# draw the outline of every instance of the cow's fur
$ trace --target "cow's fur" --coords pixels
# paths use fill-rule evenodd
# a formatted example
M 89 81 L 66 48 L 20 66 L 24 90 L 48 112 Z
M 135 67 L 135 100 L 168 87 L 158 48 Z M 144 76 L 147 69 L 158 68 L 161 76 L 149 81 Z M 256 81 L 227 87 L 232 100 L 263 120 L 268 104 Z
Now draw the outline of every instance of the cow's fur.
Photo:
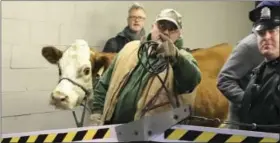
M 196 50 L 192 52 L 192 54 L 198 62 L 198 65 L 202 73 L 202 78 L 201 82 L 198 86 L 196 92 L 196 96 L 194 106 L 196 116 L 200 116 L 212 119 L 217 118 L 223 121 L 227 119 L 229 106 L 227 100 L 218 89 L 216 86 L 217 84 L 217 76 L 220 70 L 226 61 L 232 50 L 231 46 L 227 44 L 221 44 L 209 48 Z M 218 122 L 211 121 L 207 122 L 203 122 L 193 123 L 194 124 L 211 126 L 216 127 L 220 125 Z
M 57 65 L 59 69 L 60 77 L 63 78 L 68 78 L 76 82 L 80 85 L 86 89 L 92 94 L 92 77 L 96 76 L 100 68 L 104 68 L 105 71 L 109 65 L 114 55 L 110 54 L 102 53 L 95 52 L 94 50 L 90 49 L 86 41 L 82 40 L 76 40 L 71 46 L 64 51 L 62 51 L 53 46 L 47 46 L 43 47 L 42 51 L 42 55 L 49 63 Z M 62 80 L 55 88 L 51 93 L 50 104 L 55 106 L 56 108 L 63 109 L 72 109 L 75 107 L 80 105 L 84 99 L 85 93 L 81 88 L 67 80 Z
M 196 91 L 196 96 L 194 106 L 196 116 L 200 116 L 210 118 L 218 118 L 222 121 L 226 119 L 228 114 L 228 104 L 227 100 L 219 91 L 216 86 L 216 79 L 219 71 L 225 62 L 231 51 L 232 47 L 227 44 L 221 44 L 208 48 L 202 49 L 198 49 L 191 51 L 193 55 L 198 62 L 199 67 L 202 73 L 202 80 L 195 91 Z M 87 52 L 80 55 L 88 54 L 88 60 L 83 63 L 91 63 L 92 77 L 96 76 L 98 71 L 102 68 L 105 70 L 107 69 L 115 55 L 115 53 L 109 53 L 97 52 L 92 49 L 88 48 Z M 58 48 L 48 46 L 42 49 L 42 54 L 45 58 L 48 61 L 52 64 L 62 63 L 67 60 L 69 65 L 71 61 L 73 64 L 78 62 L 72 59 L 74 58 L 69 56 L 66 51 L 80 51 L 76 48 L 70 47 L 64 52 L 57 49 Z M 196 120 L 191 122 L 191 124 L 196 125 L 209 126 L 216 127 L 221 124 L 211 121 L 209 122 Z M 59 108 L 66 109 L 72 109 L 74 107 L 80 103 L 67 103 L 69 104 L 68 108 L 67 107 L 65 102 L 63 108 L 58 105 L 60 104 L 52 104 Z M 70 68 L 75 72 L 77 72 L 78 66 Z M 88 83 L 80 82 L 81 85 L 88 85 Z M 77 90 L 69 85 L 70 90 Z M 83 97 L 80 93 L 79 97 Z M 76 81 L 76 78 L 71 77 Z M 63 69 L 65 73 L 66 69 Z M 58 90 L 56 89 L 53 93 Z M 67 72 L 72 72 L 68 70 Z M 56 96 L 61 96 L 60 94 Z M 77 53 L 76 56 L 79 56 Z M 68 58 L 61 58 L 66 57 Z M 78 94 L 75 95 L 78 96 Z

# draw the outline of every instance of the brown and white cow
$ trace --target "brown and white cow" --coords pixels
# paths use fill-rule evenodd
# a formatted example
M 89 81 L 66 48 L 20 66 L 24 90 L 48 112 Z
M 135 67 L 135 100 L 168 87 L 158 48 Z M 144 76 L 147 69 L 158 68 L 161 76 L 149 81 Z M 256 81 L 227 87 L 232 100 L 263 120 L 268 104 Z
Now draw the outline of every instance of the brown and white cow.
M 97 74 L 102 67 L 105 71 L 109 65 L 115 54 L 94 52 L 92 48 L 91 50 L 87 42 L 83 40 L 76 40 L 73 44 L 64 51 L 62 51 L 57 48 L 53 46 L 46 46 L 42 49 L 41 53 L 44 58 L 50 63 L 58 66 L 60 80 L 58 84 L 55 88 L 51 93 L 50 104 L 58 109 L 71 110 L 80 105 L 82 102 L 86 94 L 91 95 L 93 89 L 92 80 Z
M 62 51 L 52 46 L 43 47 L 42 52 L 43 57 L 50 63 L 57 65 L 60 71 L 60 77 L 62 79 L 51 93 L 50 104 L 60 109 L 70 110 L 80 105 L 84 98 L 87 90 L 91 95 L 93 90 L 92 79 L 96 76 L 98 71 L 102 68 L 107 69 L 115 55 L 114 53 L 108 53 L 96 52 L 88 46 L 87 42 L 83 40 L 76 40 L 73 44 L 64 51 Z M 205 48 L 192 51 L 192 53 L 198 62 L 199 67 L 202 73 L 202 80 L 193 94 L 196 94 L 194 106 L 195 116 L 200 116 L 208 118 L 218 118 L 222 121 L 226 119 L 228 114 L 228 101 L 219 91 L 216 86 L 216 78 L 219 71 L 225 62 L 231 51 L 232 47 L 227 44 L 221 44 L 219 45 L 204 49 Z M 217 127 L 221 124 L 220 123 L 209 121 L 198 121 L 191 122 L 192 125 L 197 125 Z

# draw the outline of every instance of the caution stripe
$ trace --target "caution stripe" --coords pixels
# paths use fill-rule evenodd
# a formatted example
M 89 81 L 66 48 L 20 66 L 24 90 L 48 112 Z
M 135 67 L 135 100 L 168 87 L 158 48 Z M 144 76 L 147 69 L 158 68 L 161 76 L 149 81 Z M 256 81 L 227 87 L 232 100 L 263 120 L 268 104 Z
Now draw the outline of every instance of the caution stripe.
M 250 142 L 255 143 L 259 142 L 268 143 L 266 142 L 275 143 L 280 142 L 278 139 L 261 137 L 246 136 L 240 135 L 236 135 L 219 133 L 202 131 L 198 131 L 181 129 L 169 129 L 164 132 L 164 139 L 173 140 L 191 141 L 198 142 L 218 143 L 231 142 L 243 142 L 245 143 Z
M 35 143 L 52 142 L 69 142 L 86 140 L 101 139 L 105 139 L 110 137 L 110 132 L 109 128 L 102 128 L 100 129 L 94 129 L 77 131 L 73 131 L 61 133 L 56 133 L 44 134 L 25 136 L 15 137 L 3 138 L 1 139 L 1 143 L 24 143 L 31 142 Z

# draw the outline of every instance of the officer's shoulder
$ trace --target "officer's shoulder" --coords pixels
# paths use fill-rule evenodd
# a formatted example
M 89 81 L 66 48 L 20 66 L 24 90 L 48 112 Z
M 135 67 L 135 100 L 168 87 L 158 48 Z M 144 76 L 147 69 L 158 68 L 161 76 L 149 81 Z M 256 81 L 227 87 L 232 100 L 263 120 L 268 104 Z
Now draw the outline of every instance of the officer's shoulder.
M 257 41 L 257 37 L 254 33 L 250 33 L 250 34 L 243 38 L 241 41 L 245 43 L 256 43 Z
M 258 49 L 256 48 L 257 46 L 257 38 L 255 34 L 253 33 L 252 33 L 248 35 L 238 42 L 237 48 L 238 47 L 247 48 L 251 48 Z

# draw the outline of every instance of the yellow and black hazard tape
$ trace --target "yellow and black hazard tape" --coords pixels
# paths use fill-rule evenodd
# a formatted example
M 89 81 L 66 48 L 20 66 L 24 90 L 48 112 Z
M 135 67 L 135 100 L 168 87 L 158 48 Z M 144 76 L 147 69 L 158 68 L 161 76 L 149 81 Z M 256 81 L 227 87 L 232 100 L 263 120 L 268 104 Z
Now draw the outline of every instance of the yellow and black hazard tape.
M 164 132 L 164 139 L 173 140 L 189 141 L 200 142 L 216 143 L 233 142 L 255 143 L 259 142 L 270 143 L 276 143 L 280 142 L 279 139 L 272 138 L 258 137 L 241 135 L 237 135 L 220 133 L 211 132 L 203 131 L 190 130 L 180 129 L 169 129 Z
M 54 142 L 66 142 L 81 141 L 99 139 L 105 139 L 110 137 L 110 129 L 108 128 L 101 128 L 99 129 L 92 129 L 86 130 L 74 131 L 58 133 L 43 134 L 26 136 L 14 137 L 2 138 L 2 139 L 1 143 L 30 143 L 30 142 L 34 143 L 38 143 L 49 142 L 47 143 Z

